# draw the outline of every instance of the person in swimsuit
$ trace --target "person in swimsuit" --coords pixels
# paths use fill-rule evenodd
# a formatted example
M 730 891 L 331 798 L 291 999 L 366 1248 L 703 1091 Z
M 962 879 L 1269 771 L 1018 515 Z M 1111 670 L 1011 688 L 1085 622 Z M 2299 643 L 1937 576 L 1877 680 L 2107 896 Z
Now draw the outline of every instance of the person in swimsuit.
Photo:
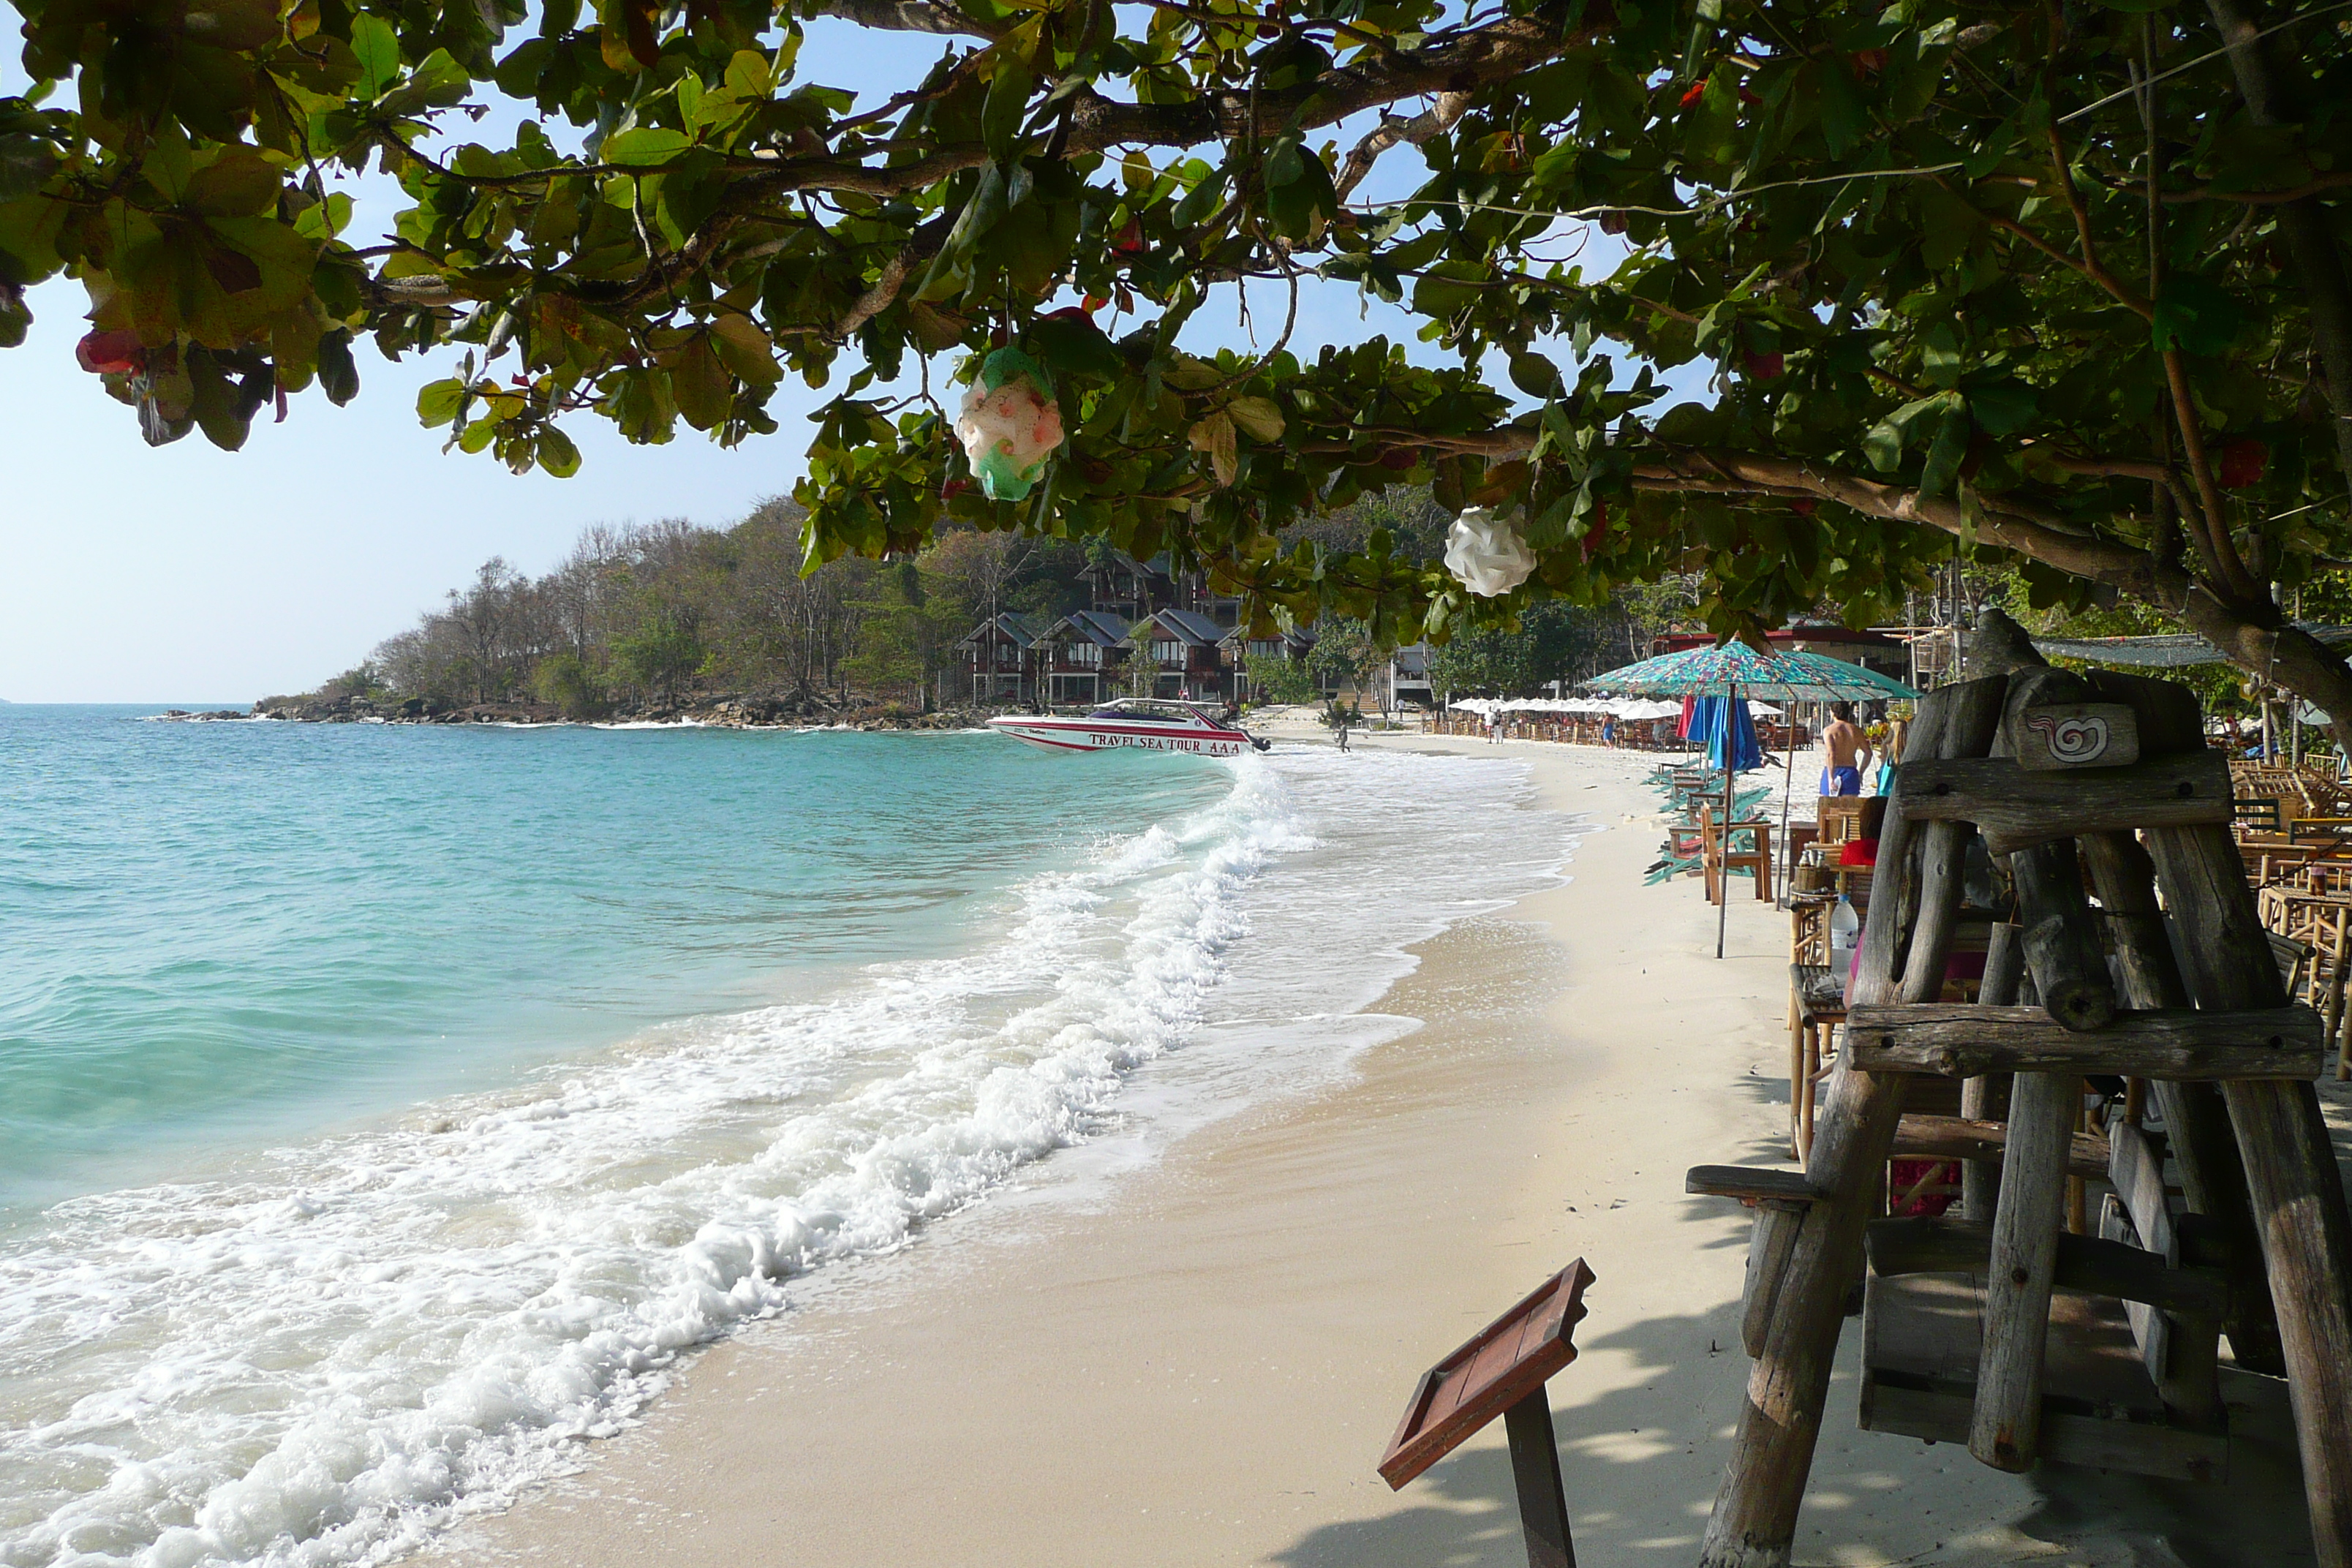
M 1874 755 L 1868 737 L 1853 721 L 1853 707 L 1848 703 L 1833 704 L 1832 723 L 1823 731 L 1822 741 L 1829 761 L 1822 774 L 1821 795 L 1860 795 L 1863 775 Z

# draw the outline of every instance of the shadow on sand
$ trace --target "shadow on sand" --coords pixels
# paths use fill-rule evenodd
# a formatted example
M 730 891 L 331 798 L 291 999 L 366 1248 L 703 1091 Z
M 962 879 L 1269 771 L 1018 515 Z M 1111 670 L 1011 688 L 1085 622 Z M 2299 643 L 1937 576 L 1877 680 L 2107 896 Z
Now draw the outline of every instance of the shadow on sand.
M 2052 1464 L 2015 1479 L 1979 1467 L 1962 1447 L 1856 1430 L 1858 1324 L 1849 1320 L 1794 1554 L 1800 1568 L 1863 1568 L 1891 1564 L 1988 1568 L 2014 1563 L 2093 1568 L 2300 1568 L 2313 1561 L 2284 1384 L 2224 1367 L 2224 1391 L 2233 1415 L 2230 1479 L 2200 1486 Z M 1578 1342 L 1588 1363 L 1607 1363 L 1613 1392 L 1583 1393 L 1573 1365 L 1550 1385 L 1579 1559 L 1590 1568 L 1694 1564 L 1740 1405 L 1747 1363 L 1738 1348 L 1738 1303 L 1731 1300 L 1703 1313 L 1658 1316 Z M 1297 1568 L 1503 1568 L 1526 1563 L 1510 1468 L 1499 1425 L 1411 1484 L 1399 1510 L 1315 1529 L 1268 1560 Z M 1694 1198 L 1680 1218 L 1719 1231 L 1705 1246 L 1745 1248 L 1748 1225 L 1740 1210 Z M 1761 1137 L 1734 1157 L 1759 1165 L 1787 1162 L 1785 1145 Z M 1589 1258 L 1605 1290 L 1612 1259 Z M 1777 1087 L 1757 1079 L 1748 1086 L 1763 1100 Z

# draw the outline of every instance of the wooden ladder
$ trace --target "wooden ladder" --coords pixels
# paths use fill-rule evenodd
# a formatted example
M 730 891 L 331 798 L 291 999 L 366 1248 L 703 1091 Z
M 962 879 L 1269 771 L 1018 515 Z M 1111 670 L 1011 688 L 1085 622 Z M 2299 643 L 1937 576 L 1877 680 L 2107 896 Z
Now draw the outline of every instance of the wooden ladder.
M 2042 1458 L 2210 1477 L 2225 1443 L 2213 1362 L 2223 1331 L 2239 1363 L 2288 1378 L 2319 1565 L 2352 1568 L 2352 1227 L 2315 1093 L 2323 1030 L 2311 1008 L 2290 1006 L 2229 829 L 2232 793 L 2223 758 L 2205 749 L 2196 699 L 2181 686 L 2105 672 L 2082 677 L 2044 668 L 2020 631 L 1996 610 L 1975 639 L 1997 672 L 1934 691 L 1920 701 L 1889 801 L 1846 1031 L 1802 1175 L 1700 1167 L 1689 1187 L 1743 1198 L 1758 1210 L 1742 1340 L 1754 1360 L 1734 1451 L 1702 1547 L 1702 1568 L 1786 1568 L 1849 1298 L 1872 1262 L 1865 1336 L 1907 1331 L 1939 1311 L 1981 1322 L 1975 1355 L 1942 1367 L 1908 1368 L 1892 1342 L 1864 1345 L 1885 1373 L 1865 1394 L 1864 1425 L 1966 1442 L 1984 1463 L 2021 1471 Z M 1871 1224 L 1913 1076 L 1962 1078 L 1974 1166 L 1963 1220 Z M 2124 1331 L 2160 1408 L 2153 1439 L 2049 1398 L 2053 1287 L 2107 1297 L 2107 1348 Z M 1940 1002 L 1971 837 L 2010 866 L 2018 925 L 1997 932 L 1978 1005 Z M 2137 1126 L 2118 1117 L 2100 1141 L 2076 1131 L 2084 1074 L 2147 1079 L 2190 1213 L 2170 1213 L 2158 1149 Z M 2116 1188 L 2096 1237 L 2062 1236 L 2066 1181 L 2097 1153 Z M 1984 1121 L 1984 1084 L 2013 1074 L 2006 1122 Z

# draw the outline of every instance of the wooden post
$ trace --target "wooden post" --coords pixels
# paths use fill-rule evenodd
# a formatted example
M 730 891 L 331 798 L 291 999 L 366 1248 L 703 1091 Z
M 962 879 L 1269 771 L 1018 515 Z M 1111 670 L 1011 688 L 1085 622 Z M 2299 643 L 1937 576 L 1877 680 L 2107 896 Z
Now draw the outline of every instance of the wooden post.
M 1545 1388 L 1540 1385 L 1506 1410 L 1505 1418 L 1529 1568 L 1576 1568 L 1554 1429 Z
M 2232 1283 L 2231 1303 L 2223 1323 L 2239 1365 L 2267 1375 L 2285 1375 L 2276 1321 L 2235 1134 L 2220 1089 L 2209 1083 L 2155 1080 L 2149 1084 L 2190 1211 L 2210 1219 L 2226 1249 Z M 2116 940 L 2126 1003 L 2135 1008 L 2187 1006 L 2191 999 L 2155 900 L 2156 866 L 2147 847 L 2129 834 L 2091 834 L 2082 839 L 2083 854 Z M 2137 717 L 2143 757 L 2204 750 L 2201 711 L 2193 694 L 2174 683 L 2101 670 L 2090 678 L 2102 699 L 2129 705 Z M 2263 939 L 2262 963 L 2268 963 L 2268 942 Z
M 2004 922 L 1991 927 L 1979 1002 L 1985 1005 L 2011 1005 L 2016 1004 L 2024 961 L 2019 926 Z M 1993 1218 L 2000 1181 L 2000 1162 L 1970 1159 L 1963 1166 L 1962 1215 L 1969 1220 L 1990 1224 Z M 1961 1100 L 1961 1116 L 1973 1120 L 1990 1119 L 1994 1087 L 1990 1075 L 1980 1075 L 1964 1080 Z
M 2222 1092 L 2242 1155 L 2247 1191 L 2268 1275 L 2298 1437 L 2316 1562 L 2323 1568 L 2352 1567 L 2352 1225 L 2314 1086 L 2304 1081 L 2241 1081 L 2223 1084 Z M 2275 1007 L 2286 998 L 2237 854 L 2225 827 L 2151 829 L 2149 846 L 2168 907 L 2181 924 L 2189 988 L 2201 1008 Z
M 1774 1300 L 1769 1325 L 1751 1373 L 1734 1448 L 1710 1518 L 1700 1561 L 1703 1568 L 1786 1568 L 1818 1435 L 1848 1293 L 1861 1268 L 1863 1237 L 1901 1116 L 1902 1077 L 1853 1070 L 1843 1058 L 1833 1070 L 1808 1165 L 1808 1178 L 1828 1194 L 1806 1212 Z M 1872 918 L 1865 926 L 1853 994 L 1864 1004 L 1899 1000 L 1901 921 L 1892 919 L 1913 896 L 1916 839 L 1903 809 L 1900 768 L 1882 833 Z M 1998 679 L 1941 688 L 1923 698 L 1904 755 L 1982 755 L 1997 728 L 2007 681 Z
M 2063 1073 L 2021 1072 L 2012 1086 L 2006 1150 L 1985 1292 L 1983 1342 L 1968 1447 L 1974 1458 L 1997 1468 L 2016 1472 L 2030 1469 L 2038 1458 L 2042 1371 L 2050 1299 L 2068 1163 L 2079 1103 L 2080 1078 Z
M 2112 977 L 2107 970 L 2080 882 L 2075 839 L 2066 838 L 2013 852 L 2011 858 L 2012 879 L 2018 891 L 2022 951 L 2042 1003 L 2053 1018 L 2072 1030 L 2096 1031 L 2113 1021 L 2116 1006 Z

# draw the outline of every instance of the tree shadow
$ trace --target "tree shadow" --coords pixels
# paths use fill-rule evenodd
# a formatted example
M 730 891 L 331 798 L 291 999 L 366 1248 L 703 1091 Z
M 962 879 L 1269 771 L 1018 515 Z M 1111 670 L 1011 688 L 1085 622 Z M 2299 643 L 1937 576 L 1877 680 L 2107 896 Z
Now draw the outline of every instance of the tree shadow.
M 1969 1568 L 2048 1562 L 2055 1568 L 2297 1568 L 2313 1561 L 2284 1384 L 2230 1369 L 2224 1373 L 2234 1421 L 2230 1480 L 2203 1486 L 2049 1464 L 2022 1479 L 1979 1468 L 1962 1447 L 1855 1430 L 1858 1325 L 1848 1324 L 1793 1557 L 1800 1568 L 1894 1563 Z M 1551 1383 L 1564 1481 L 1580 1561 L 1601 1568 L 1695 1563 L 1740 1405 L 1748 1363 L 1738 1349 L 1738 1302 L 1698 1314 L 1655 1316 L 1585 1342 L 1582 1359 L 1607 1362 L 1612 1390 L 1580 1393 L 1576 1365 Z M 1319 1526 L 1265 1560 L 1296 1568 L 1388 1564 L 1455 1568 L 1513 1568 L 1526 1562 L 1512 1474 L 1499 1421 L 1405 1489 L 1402 1507 Z

